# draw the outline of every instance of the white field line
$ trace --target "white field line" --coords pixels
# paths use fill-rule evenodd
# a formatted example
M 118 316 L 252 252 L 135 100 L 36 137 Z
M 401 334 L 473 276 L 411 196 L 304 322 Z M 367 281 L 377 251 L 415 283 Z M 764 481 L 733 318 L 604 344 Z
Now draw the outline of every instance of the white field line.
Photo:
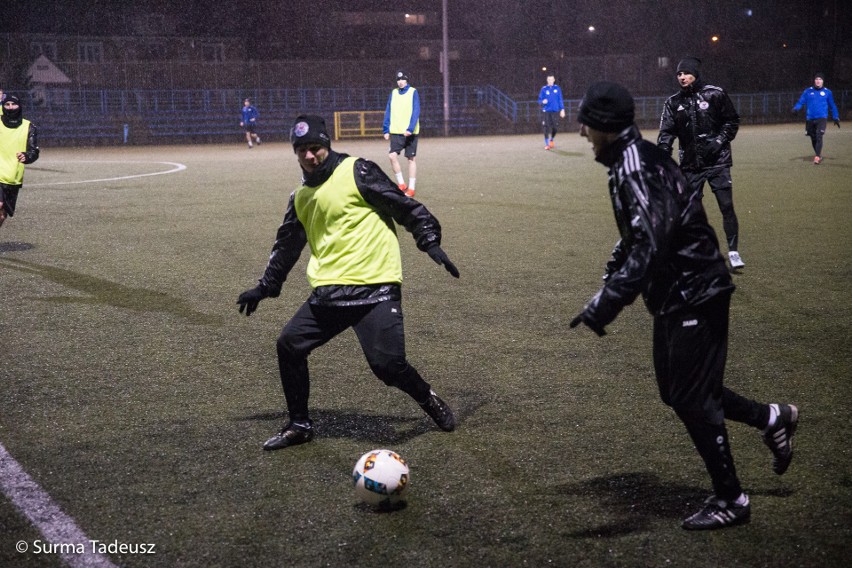
M 43 187 L 63 185 L 81 184 L 110 181 L 115 181 L 132 179 L 151 176 L 171 174 L 188 169 L 186 165 L 180 163 L 170 162 L 159 162 L 115 161 L 68 161 L 64 163 L 98 163 L 102 164 L 106 163 L 119 164 L 161 164 L 173 166 L 171 169 L 157 172 L 106 178 L 81 180 L 77 181 L 66 181 L 46 183 L 25 184 L 25 187 Z
M 54 545 L 73 545 L 66 548 L 74 551 L 76 545 L 83 545 L 84 553 L 69 552 L 60 554 L 66 564 L 72 568 L 116 568 L 109 558 L 92 550 L 90 539 L 82 531 L 53 501 L 50 497 L 23 469 L 20 465 L 8 452 L 0 442 L 0 489 L 6 496 L 30 521 L 42 534 L 46 541 Z M 21 540 L 17 543 L 20 554 L 39 554 L 38 550 L 33 550 L 35 544 Z M 42 546 L 42 550 L 51 550 Z

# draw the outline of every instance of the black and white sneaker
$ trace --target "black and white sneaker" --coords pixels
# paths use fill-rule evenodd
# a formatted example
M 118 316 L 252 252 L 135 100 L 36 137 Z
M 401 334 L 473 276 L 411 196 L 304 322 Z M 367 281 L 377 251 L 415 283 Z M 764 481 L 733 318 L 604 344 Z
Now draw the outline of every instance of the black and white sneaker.
M 418 403 L 421 407 L 433 420 L 442 430 L 449 432 L 455 430 L 455 418 L 451 409 L 435 392 L 430 390 L 430 395 L 425 403 Z
M 263 449 L 267 451 L 271 451 L 302 444 L 309 442 L 314 438 L 314 432 L 312 424 L 309 420 L 306 424 L 289 422 L 282 428 L 280 432 L 265 442 Z
M 721 528 L 747 522 L 750 517 L 750 504 L 747 495 L 743 494 L 744 501 L 743 505 L 718 499 L 715 495 L 709 497 L 701 510 L 683 521 L 682 527 L 687 530 L 709 530 Z
M 773 453 L 772 467 L 774 472 L 779 475 L 785 473 L 791 462 L 793 454 L 792 441 L 797 425 L 798 417 L 798 410 L 796 406 L 783 404 L 771 404 L 777 415 L 775 424 L 763 431 L 763 441 Z

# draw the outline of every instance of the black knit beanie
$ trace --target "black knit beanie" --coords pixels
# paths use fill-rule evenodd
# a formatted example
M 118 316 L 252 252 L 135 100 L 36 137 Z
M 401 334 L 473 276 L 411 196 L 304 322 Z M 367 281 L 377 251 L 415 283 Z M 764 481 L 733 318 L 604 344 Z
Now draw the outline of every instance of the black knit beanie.
M 3 124 L 10 128 L 18 128 L 22 123 L 22 118 L 23 106 L 20 101 L 19 98 L 13 95 L 8 95 L 3 102 L 6 103 L 13 102 L 19 105 L 17 109 L 13 110 L 7 109 L 4 108 L 2 112 L 2 120 Z
M 682 59 L 678 64 L 676 73 L 684 72 L 693 75 L 697 80 L 700 76 L 700 72 L 701 60 L 695 57 L 688 56 Z
M 624 86 L 615 83 L 603 81 L 595 83 L 589 87 L 580 105 L 577 121 L 601 132 L 620 132 L 634 123 L 635 111 L 634 99 Z
M 326 148 L 330 148 L 331 144 L 324 119 L 322 117 L 314 115 L 300 115 L 296 119 L 294 124 L 290 132 L 290 140 L 294 148 L 304 145 L 318 144 Z

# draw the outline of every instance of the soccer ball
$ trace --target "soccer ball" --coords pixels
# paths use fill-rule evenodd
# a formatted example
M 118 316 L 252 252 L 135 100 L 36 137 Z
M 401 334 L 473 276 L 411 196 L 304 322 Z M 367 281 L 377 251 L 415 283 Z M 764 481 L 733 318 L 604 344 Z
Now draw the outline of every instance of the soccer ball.
M 404 459 L 398 453 L 385 449 L 377 449 L 366 453 L 360 457 L 353 470 L 352 475 L 356 496 L 365 503 L 380 508 L 393 508 L 402 505 L 408 487 L 409 477 L 409 469 Z

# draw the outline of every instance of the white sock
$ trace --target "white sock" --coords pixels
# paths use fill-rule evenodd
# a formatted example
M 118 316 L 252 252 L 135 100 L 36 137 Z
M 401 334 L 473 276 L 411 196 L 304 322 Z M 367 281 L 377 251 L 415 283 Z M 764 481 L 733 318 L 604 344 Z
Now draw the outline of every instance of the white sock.
M 765 429 L 766 430 L 774 426 L 780 413 L 779 408 L 777 404 L 770 404 L 769 406 L 770 412 L 770 416 L 767 425 Z
M 412 190 L 415 190 L 416 178 L 410 178 L 409 181 L 408 188 Z
M 395 174 L 397 182 L 400 185 L 404 184 L 404 178 L 402 173 L 400 172 Z

